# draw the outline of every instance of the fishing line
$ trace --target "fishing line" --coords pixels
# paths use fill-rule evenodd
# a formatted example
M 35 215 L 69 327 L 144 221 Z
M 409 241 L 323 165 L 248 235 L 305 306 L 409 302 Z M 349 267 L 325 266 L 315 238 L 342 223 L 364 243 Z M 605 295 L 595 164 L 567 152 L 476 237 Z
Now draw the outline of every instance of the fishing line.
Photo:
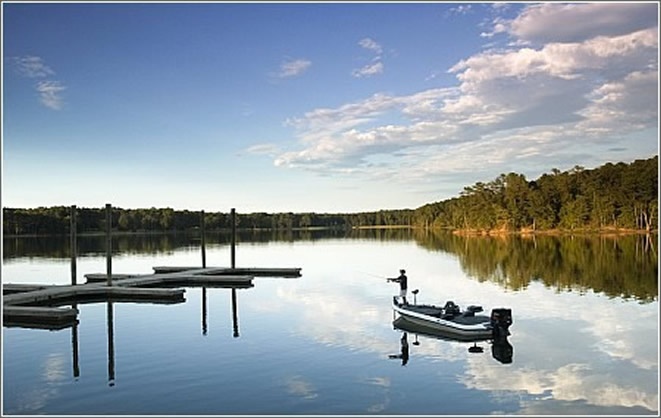
M 367 272 L 361 271 L 357 271 L 360 273 L 368 275 L 374 277 L 382 279 L 388 279 L 388 277 L 379 275 L 377 275 Z

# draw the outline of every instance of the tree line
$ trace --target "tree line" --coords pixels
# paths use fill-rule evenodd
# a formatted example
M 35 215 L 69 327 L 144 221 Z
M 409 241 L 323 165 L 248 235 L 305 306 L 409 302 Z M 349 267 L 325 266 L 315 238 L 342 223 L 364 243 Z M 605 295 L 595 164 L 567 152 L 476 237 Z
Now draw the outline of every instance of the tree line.
M 521 174 L 514 173 L 502 174 L 489 183 L 480 182 L 465 188 L 459 197 L 425 205 L 415 210 L 414 224 L 421 227 L 483 232 L 495 231 L 580 230 L 625 229 L 653 231 L 658 230 L 658 155 L 645 160 L 636 160 L 629 164 L 620 162 L 616 164 L 609 163 L 590 171 L 578 166 L 564 172 L 555 169 L 530 182 Z
M 349 229 L 364 227 L 389 227 L 402 226 L 429 229 L 440 228 L 454 230 L 488 232 L 564 229 L 569 230 L 614 228 L 619 229 L 658 230 L 658 155 L 645 160 L 637 160 L 631 163 L 608 163 L 591 171 L 577 166 L 565 172 L 555 169 L 533 181 L 528 181 L 524 175 L 515 173 L 503 174 L 488 183 L 479 182 L 464 189 L 460 196 L 422 206 L 416 209 L 387 210 L 342 214 L 314 213 L 237 213 L 236 228 L 259 230 L 285 230 L 314 228 Z M 123 232 L 173 232 L 197 230 L 202 224 L 202 215 L 206 230 L 227 230 L 233 226 L 230 212 L 205 212 L 152 207 L 147 209 L 112 208 L 112 230 Z M 3 235 L 17 235 L 65 234 L 69 232 L 71 211 L 67 206 L 28 208 L 3 208 Z M 83 233 L 105 232 L 105 208 L 76 208 L 77 231 Z
M 262 212 L 242 214 L 236 213 L 236 228 L 244 230 L 289 230 L 319 228 L 345 230 L 357 226 L 384 226 L 411 225 L 412 209 L 347 214 L 295 213 L 291 212 L 270 214 Z M 205 229 L 209 231 L 219 231 L 232 229 L 232 220 L 231 213 L 176 210 L 169 208 L 127 209 L 112 207 L 112 231 L 125 232 L 176 232 L 195 231 L 200 229 L 203 216 Z M 3 208 L 3 235 L 37 235 L 70 233 L 71 208 L 66 206 L 30 208 L 29 209 Z M 76 208 L 76 228 L 78 233 L 89 233 L 102 232 L 106 230 L 105 208 L 82 208 Z

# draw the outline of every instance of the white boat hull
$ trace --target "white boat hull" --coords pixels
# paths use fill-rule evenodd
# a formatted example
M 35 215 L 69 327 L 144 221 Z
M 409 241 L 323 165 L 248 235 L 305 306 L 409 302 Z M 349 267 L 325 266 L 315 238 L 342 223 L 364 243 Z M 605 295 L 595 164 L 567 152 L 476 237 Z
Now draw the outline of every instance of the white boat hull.
M 399 305 L 393 301 L 393 309 L 398 313 L 409 321 L 418 325 L 431 328 L 442 332 L 467 338 L 488 338 L 492 336 L 493 330 L 489 318 L 484 315 L 484 322 L 472 324 L 463 324 L 413 311 L 405 308 L 408 305 Z

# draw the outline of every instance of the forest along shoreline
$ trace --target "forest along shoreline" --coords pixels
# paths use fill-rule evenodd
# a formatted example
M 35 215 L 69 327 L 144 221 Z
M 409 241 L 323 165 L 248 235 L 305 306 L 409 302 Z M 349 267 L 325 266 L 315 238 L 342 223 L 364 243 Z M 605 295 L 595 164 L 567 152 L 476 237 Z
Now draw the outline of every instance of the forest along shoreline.
M 323 230 L 347 231 L 357 229 L 397 229 L 406 228 L 430 230 L 446 230 L 465 235 L 546 234 L 622 234 L 658 232 L 658 154 L 648 159 L 624 163 L 608 163 L 591 170 L 578 166 L 563 172 L 555 168 L 530 182 L 523 174 L 509 173 L 500 175 L 488 183 L 478 182 L 466 188 L 456 197 L 424 205 L 415 209 L 382 210 L 356 213 L 268 213 L 264 212 L 236 213 L 236 230 L 302 231 Z M 112 207 L 112 234 L 138 234 L 198 232 L 203 224 L 206 232 L 219 232 L 232 230 L 232 215 L 228 212 L 212 212 L 180 210 L 169 208 L 128 209 Z M 3 237 L 57 235 L 70 233 L 72 208 L 76 215 L 76 232 L 81 235 L 103 234 L 106 230 L 105 208 L 74 208 L 67 206 L 25 208 L 3 208 Z

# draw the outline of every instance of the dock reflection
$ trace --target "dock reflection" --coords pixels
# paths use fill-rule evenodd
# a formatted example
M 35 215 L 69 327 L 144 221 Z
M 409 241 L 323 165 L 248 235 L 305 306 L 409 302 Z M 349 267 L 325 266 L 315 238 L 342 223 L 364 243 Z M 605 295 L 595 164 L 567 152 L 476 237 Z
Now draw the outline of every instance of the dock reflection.
M 54 326 L 50 327 L 39 323 L 33 324 L 23 323 L 10 325 L 23 328 L 46 329 L 53 331 L 60 331 L 67 328 L 71 329 L 72 374 L 77 381 L 81 374 L 80 366 L 79 331 L 79 321 L 77 320 L 65 326 Z M 115 341 L 114 318 L 114 304 L 119 302 L 106 301 L 107 307 L 106 311 L 107 341 L 107 360 L 108 386 L 112 387 L 116 385 Z M 235 339 L 240 336 L 239 332 L 238 311 L 238 302 L 237 289 L 250 289 L 253 285 L 240 284 L 234 285 L 212 286 L 215 288 L 221 287 L 230 289 L 231 293 L 232 319 L 232 335 Z M 203 335 L 208 335 L 208 303 L 207 288 L 202 286 L 202 331 Z M 71 304 L 72 308 L 77 309 L 79 304 Z
M 76 379 L 80 376 L 79 359 L 79 353 L 78 330 L 78 320 L 72 326 L 72 334 L 71 338 L 72 342 L 72 352 L 73 362 L 72 360 L 73 368 L 73 375 Z M 77 309 L 77 304 L 73 304 L 72 307 L 73 309 Z
M 238 312 L 237 289 L 248 289 L 253 287 L 252 283 L 247 283 L 245 284 L 228 285 L 218 286 L 213 286 L 216 288 L 229 288 L 231 292 L 232 319 L 233 325 L 233 337 L 239 337 Z M 202 304 L 202 319 L 201 323 L 202 331 L 202 335 L 207 336 L 209 331 L 208 322 L 208 303 L 207 288 L 205 285 L 202 289 L 201 306 Z
M 480 343 L 490 344 L 492 357 L 499 362 L 503 364 L 510 364 L 513 360 L 513 347 L 509 341 L 507 336 L 500 336 L 496 338 L 486 338 L 482 337 L 474 338 L 465 338 L 459 339 L 449 334 L 428 327 L 424 327 L 407 320 L 403 317 L 399 317 L 393 321 L 393 326 L 395 330 L 403 331 L 403 335 L 400 340 L 401 350 L 401 355 L 390 355 L 389 358 L 402 358 L 402 365 L 405 365 L 404 358 L 404 354 L 406 349 L 406 362 L 409 358 L 408 347 L 408 334 L 414 334 L 414 340 L 411 345 L 420 346 L 419 336 L 428 339 L 432 339 L 457 342 L 458 343 L 472 344 L 466 349 L 470 354 L 483 353 L 484 349 Z
M 108 351 L 108 385 L 112 387 L 115 383 L 115 361 L 114 338 L 114 319 L 113 302 L 107 301 L 107 329 Z

